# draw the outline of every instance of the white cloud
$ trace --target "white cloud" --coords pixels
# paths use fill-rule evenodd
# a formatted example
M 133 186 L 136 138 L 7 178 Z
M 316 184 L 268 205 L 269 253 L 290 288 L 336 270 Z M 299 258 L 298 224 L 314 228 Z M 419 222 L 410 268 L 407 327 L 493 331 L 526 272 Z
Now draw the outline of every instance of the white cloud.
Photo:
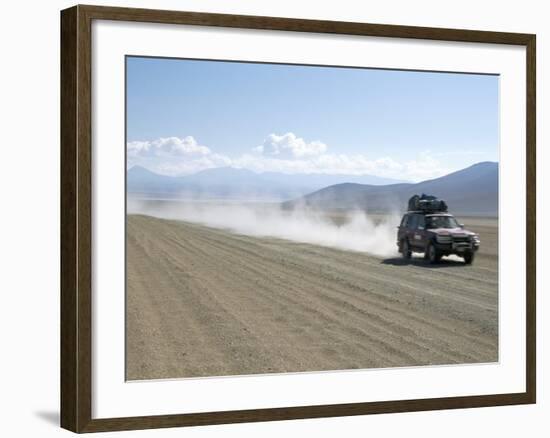
M 175 137 L 160 138 L 152 141 L 132 141 L 127 144 L 128 155 L 132 156 L 155 157 L 172 157 L 209 155 L 211 152 L 208 147 L 199 145 L 197 141 L 191 136 L 181 138 Z
M 263 144 L 253 148 L 253 151 L 262 154 L 273 156 L 285 156 L 298 158 L 318 155 L 323 153 L 327 150 L 327 146 L 323 143 L 316 140 L 308 143 L 302 138 L 297 137 L 294 133 L 290 132 L 282 135 L 271 134 L 264 140 Z
M 136 165 L 141 165 L 155 172 L 168 175 L 180 175 L 193 173 L 210 168 L 231 166 L 231 159 L 223 155 L 212 152 L 208 147 L 201 145 L 192 136 L 182 137 L 171 137 L 161 138 L 151 141 L 133 141 L 127 143 L 127 158 L 129 166 Z
M 420 181 L 441 176 L 458 169 L 450 169 L 442 165 L 437 156 L 426 150 L 411 160 L 399 161 L 391 157 L 371 158 L 364 154 L 336 154 L 327 152 L 327 145 L 318 141 L 308 143 L 291 132 L 283 135 L 270 134 L 263 144 L 253 149 L 253 153 L 247 153 L 235 158 L 213 152 L 210 148 L 201 145 L 191 136 L 181 138 L 175 137 L 160 138 L 152 141 L 132 141 L 127 144 L 129 166 L 138 164 L 158 173 L 169 175 L 182 175 L 195 173 L 205 169 L 221 167 L 232 167 L 248 169 L 257 172 L 314 173 L 358 175 L 371 175 L 402 180 Z
M 444 175 L 449 172 L 441 164 L 427 153 L 423 153 L 415 160 L 399 162 L 389 157 L 372 159 L 362 154 L 349 155 L 343 154 L 324 154 L 305 159 L 282 159 L 252 154 L 246 154 L 231 161 L 234 167 L 244 168 L 259 172 L 273 171 L 287 173 L 314 173 L 360 175 L 371 175 L 402 180 L 419 181 Z
M 435 178 L 436 178 L 460 169 L 455 168 L 451 169 L 445 166 L 428 151 L 424 151 L 419 154 L 415 160 L 408 161 L 404 163 L 402 171 L 405 175 L 410 175 L 409 179 L 417 182 Z M 442 156 L 441 154 L 437 156 Z

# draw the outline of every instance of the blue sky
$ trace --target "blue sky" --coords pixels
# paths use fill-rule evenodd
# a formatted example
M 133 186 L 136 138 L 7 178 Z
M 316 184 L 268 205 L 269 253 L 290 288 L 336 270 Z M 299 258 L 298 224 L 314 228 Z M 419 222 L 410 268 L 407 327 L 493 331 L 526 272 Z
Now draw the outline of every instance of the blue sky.
M 438 176 L 481 161 L 498 161 L 498 76 L 303 66 L 128 57 L 127 62 L 127 133 L 128 165 L 140 164 L 156 172 L 175 175 L 192 173 L 210 167 L 232 166 L 257 171 L 280 171 L 288 173 L 365 173 L 416 181 Z

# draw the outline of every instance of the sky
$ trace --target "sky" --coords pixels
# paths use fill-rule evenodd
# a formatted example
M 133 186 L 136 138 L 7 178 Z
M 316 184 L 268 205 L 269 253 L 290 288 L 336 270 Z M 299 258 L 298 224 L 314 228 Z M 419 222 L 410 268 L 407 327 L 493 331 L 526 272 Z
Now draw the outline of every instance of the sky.
M 274 64 L 155 58 L 127 57 L 127 166 L 140 165 L 160 174 L 184 175 L 215 167 L 231 167 L 248 169 L 257 172 L 274 171 L 288 173 L 366 174 L 411 181 L 419 181 L 440 176 L 482 161 L 498 161 L 498 107 L 499 89 L 498 76 L 487 75 Z

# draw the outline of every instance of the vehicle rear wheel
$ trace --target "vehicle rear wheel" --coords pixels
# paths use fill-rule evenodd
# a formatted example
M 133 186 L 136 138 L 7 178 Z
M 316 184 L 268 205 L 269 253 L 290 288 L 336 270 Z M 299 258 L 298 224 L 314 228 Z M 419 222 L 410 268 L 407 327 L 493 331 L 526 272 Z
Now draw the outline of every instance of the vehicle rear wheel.
M 464 254 L 464 258 L 465 264 L 467 264 L 469 265 L 473 263 L 474 258 L 474 254 L 473 252 L 469 252 Z
M 427 250 L 429 263 L 433 264 L 440 262 L 441 256 L 433 244 L 429 244 Z
M 402 241 L 401 248 L 402 255 L 404 259 L 410 259 L 412 255 L 408 241 L 406 239 Z

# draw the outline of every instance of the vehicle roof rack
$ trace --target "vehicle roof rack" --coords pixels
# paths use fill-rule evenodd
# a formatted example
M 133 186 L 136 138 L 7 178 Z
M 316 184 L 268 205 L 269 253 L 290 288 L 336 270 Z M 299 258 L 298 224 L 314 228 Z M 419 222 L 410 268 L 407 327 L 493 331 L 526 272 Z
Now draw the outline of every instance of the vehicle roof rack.
M 431 195 L 427 195 L 423 193 L 421 196 L 417 195 L 413 195 L 409 200 L 408 205 L 408 211 L 411 211 L 425 213 L 444 213 L 448 211 L 448 207 L 444 200 L 440 200 L 435 196 Z

